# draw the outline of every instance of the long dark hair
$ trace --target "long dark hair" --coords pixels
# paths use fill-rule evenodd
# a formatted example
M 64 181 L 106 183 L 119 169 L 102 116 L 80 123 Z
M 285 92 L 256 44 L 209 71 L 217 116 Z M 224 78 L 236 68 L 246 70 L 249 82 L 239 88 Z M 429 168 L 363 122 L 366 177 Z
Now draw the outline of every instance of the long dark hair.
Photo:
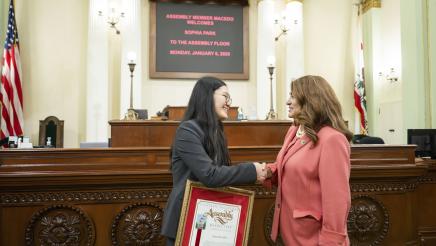
M 215 91 L 221 87 L 227 85 L 221 80 L 214 77 L 203 77 L 198 80 L 193 89 L 183 121 L 194 120 L 197 122 L 204 133 L 204 137 L 203 142 L 205 146 L 205 149 L 209 157 L 219 165 L 230 165 L 231 162 L 227 146 L 227 141 L 223 129 L 223 125 L 217 114 L 215 109 L 214 96 Z
M 318 76 L 306 75 L 291 82 L 291 92 L 293 97 L 297 100 L 301 107 L 301 110 L 294 119 L 296 123 L 304 126 L 304 129 L 309 138 L 316 144 L 318 140 L 317 132 L 324 126 L 329 126 L 339 131 L 350 141 L 353 135 L 351 131 L 348 129 L 342 116 L 342 111 L 340 103 L 336 96 L 333 89 L 323 77 Z

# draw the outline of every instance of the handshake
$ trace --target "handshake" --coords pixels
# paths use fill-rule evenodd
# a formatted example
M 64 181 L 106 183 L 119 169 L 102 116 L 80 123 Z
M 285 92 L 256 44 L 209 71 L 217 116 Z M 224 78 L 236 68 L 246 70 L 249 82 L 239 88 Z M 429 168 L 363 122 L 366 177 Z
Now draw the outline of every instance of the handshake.
M 270 168 L 266 166 L 266 163 L 264 163 L 254 162 L 253 164 L 255 165 L 257 176 L 257 181 L 262 182 L 264 182 L 266 179 L 271 177 L 271 172 Z

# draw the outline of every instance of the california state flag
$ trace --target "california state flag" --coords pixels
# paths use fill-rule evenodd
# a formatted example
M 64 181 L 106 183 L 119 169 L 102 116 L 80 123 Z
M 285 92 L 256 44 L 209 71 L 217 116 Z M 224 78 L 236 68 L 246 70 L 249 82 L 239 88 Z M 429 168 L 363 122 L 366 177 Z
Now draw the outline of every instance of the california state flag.
M 361 23 L 362 17 L 361 11 L 358 11 L 358 15 L 356 19 L 356 42 L 355 65 L 355 69 L 354 92 L 354 104 L 356 109 L 355 128 L 355 134 L 368 134 L 368 128 L 366 99 L 365 88 L 364 65 L 363 47 L 362 34 L 362 27 Z

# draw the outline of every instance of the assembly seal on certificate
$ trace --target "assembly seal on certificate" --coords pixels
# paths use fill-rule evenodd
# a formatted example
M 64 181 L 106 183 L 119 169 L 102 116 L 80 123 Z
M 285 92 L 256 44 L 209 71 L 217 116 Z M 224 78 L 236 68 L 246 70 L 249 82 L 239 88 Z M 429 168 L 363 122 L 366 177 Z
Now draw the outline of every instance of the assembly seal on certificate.
M 176 241 L 176 245 L 185 246 L 244 246 L 248 244 L 248 236 L 252 212 L 254 197 L 254 192 L 247 190 L 230 187 L 220 188 L 208 188 L 198 182 L 188 180 L 186 185 L 184 198 Z

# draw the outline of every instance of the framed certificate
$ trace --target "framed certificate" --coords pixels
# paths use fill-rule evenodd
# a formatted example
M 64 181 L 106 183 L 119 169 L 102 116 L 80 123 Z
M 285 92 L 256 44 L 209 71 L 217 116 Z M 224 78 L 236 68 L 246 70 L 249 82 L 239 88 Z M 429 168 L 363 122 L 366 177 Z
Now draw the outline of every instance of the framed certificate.
M 185 246 L 205 246 L 209 245 L 232 246 L 246 246 L 248 243 L 248 237 L 254 199 L 254 193 L 255 192 L 231 187 L 219 188 L 208 188 L 198 182 L 188 180 L 186 185 L 183 203 L 176 241 L 176 245 Z

